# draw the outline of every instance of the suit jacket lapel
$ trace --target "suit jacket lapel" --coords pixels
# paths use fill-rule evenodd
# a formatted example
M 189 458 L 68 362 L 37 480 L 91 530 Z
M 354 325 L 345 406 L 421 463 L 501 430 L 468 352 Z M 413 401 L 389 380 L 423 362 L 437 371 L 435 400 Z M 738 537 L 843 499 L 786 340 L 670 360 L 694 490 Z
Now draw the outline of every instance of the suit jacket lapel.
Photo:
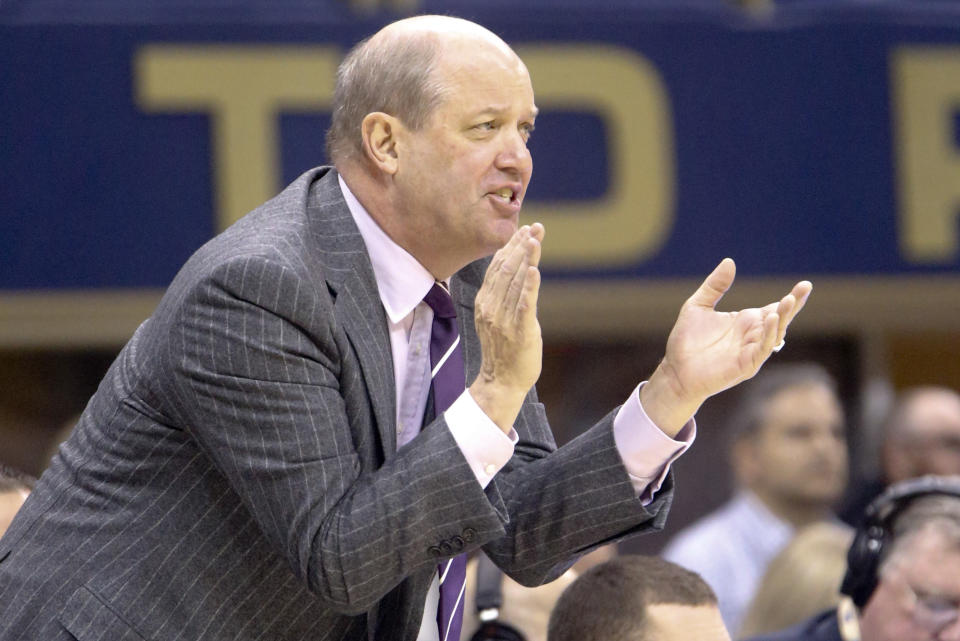
M 473 321 L 475 297 L 482 282 L 485 271 L 490 259 L 484 259 L 470 264 L 458 272 L 451 280 L 451 293 L 458 306 L 457 315 L 466 372 L 466 382 L 468 386 L 474 379 L 479 371 L 481 360 L 480 344 L 475 329 Z
M 334 311 L 337 322 L 347 334 L 358 356 L 371 401 L 385 457 L 392 456 L 396 449 L 396 394 L 391 349 L 385 313 L 379 295 L 372 266 L 361 236 L 342 196 L 334 169 L 314 170 L 307 205 L 311 234 L 318 246 L 317 253 L 323 263 L 323 271 L 328 286 L 335 297 Z M 451 279 L 451 292 L 458 305 L 458 320 L 464 352 L 467 383 L 472 382 L 479 370 L 481 357 L 480 346 L 473 324 L 474 300 L 482 281 L 489 258 L 469 264 Z
M 325 173 L 318 173 L 310 190 L 307 215 L 312 237 L 319 246 L 317 253 L 324 265 L 323 272 L 328 287 L 335 298 L 334 313 L 337 323 L 347 335 L 359 359 L 364 380 L 370 397 L 384 458 L 392 456 L 396 451 L 395 415 L 396 394 L 390 342 L 385 314 L 379 295 L 371 263 L 361 236 L 345 202 L 338 184 L 336 171 L 328 168 Z

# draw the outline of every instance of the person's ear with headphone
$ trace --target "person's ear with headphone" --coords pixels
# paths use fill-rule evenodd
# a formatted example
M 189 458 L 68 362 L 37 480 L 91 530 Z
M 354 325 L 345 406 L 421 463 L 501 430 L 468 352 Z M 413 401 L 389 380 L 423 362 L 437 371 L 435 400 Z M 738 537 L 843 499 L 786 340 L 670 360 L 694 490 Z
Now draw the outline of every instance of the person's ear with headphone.
M 841 588 L 857 609 L 860 636 L 863 641 L 922 641 L 948 639 L 960 641 L 960 477 L 925 477 L 895 484 L 869 506 L 848 554 L 848 569 Z
M 844 597 L 836 611 L 828 611 L 798 626 L 774 635 L 757 637 L 750 641 L 960 641 L 960 476 L 940 477 L 929 476 L 894 484 L 869 505 L 848 553 L 847 570 L 840 589 Z

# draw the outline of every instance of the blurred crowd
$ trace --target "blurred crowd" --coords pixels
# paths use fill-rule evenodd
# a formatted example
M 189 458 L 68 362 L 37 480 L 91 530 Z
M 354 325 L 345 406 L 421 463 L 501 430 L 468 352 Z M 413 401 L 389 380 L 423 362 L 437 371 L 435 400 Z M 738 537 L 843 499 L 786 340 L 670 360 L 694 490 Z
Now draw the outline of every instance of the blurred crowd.
M 505 639 L 535 641 L 659 639 L 860 639 L 864 641 L 960 639 L 960 394 L 946 387 L 926 386 L 904 390 L 892 399 L 881 420 L 874 477 L 849 482 L 848 411 L 829 372 L 812 362 L 768 367 L 745 385 L 723 431 L 728 437 L 727 458 L 737 487 L 727 502 L 674 533 L 666 526 L 669 539 L 660 556 L 619 554 L 613 545 L 587 556 L 557 581 L 538 588 L 526 588 L 505 577 L 482 555 L 472 559 L 468 570 L 467 613 L 462 640 Z M 34 485 L 34 478 L 7 465 L 0 465 L 0 534 L 5 531 Z

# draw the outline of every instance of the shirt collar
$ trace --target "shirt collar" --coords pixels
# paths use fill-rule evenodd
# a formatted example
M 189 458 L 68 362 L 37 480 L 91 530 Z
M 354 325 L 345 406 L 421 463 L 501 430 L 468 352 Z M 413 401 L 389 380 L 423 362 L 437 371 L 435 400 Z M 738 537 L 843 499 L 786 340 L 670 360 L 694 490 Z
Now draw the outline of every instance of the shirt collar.
M 738 517 L 743 522 L 749 524 L 748 530 L 759 534 L 758 544 L 781 545 L 792 537 L 794 529 L 790 523 L 782 519 L 775 514 L 762 502 L 758 496 L 749 490 L 744 489 L 739 492 L 736 502 Z
M 348 208 L 359 230 L 370 257 L 380 297 L 390 321 L 395 324 L 409 315 L 434 284 L 435 280 L 431 273 L 425 268 L 409 253 L 388 236 L 366 210 L 349 188 L 343 178 L 338 173 L 338 181 Z

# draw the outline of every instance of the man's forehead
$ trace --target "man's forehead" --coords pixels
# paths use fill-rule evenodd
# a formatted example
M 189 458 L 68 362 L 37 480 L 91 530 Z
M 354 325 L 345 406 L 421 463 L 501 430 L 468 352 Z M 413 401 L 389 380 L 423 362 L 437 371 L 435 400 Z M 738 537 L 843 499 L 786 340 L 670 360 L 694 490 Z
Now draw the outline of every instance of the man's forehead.
M 925 422 L 939 419 L 944 422 L 960 422 L 960 399 L 946 392 L 935 391 L 937 392 L 927 392 L 917 396 L 909 407 L 912 422 L 917 423 L 922 428 Z
M 491 104 L 484 107 L 480 107 L 471 113 L 472 116 L 479 117 L 498 117 L 515 109 L 515 105 L 504 103 Z M 534 104 L 528 109 L 524 108 L 519 116 L 533 120 L 536 118 L 539 112 L 538 108 Z
M 442 87 L 443 103 L 456 105 L 461 112 L 471 117 L 479 117 L 485 114 L 496 116 L 510 112 L 521 118 L 535 118 L 539 111 L 534 102 L 533 88 L 525 66 L 516 58 L 518 64 L 499 56 L 470 55 L 469 50 L 465 50 L 461 58 L 445 57 L 434 73 L 434 78 Z

